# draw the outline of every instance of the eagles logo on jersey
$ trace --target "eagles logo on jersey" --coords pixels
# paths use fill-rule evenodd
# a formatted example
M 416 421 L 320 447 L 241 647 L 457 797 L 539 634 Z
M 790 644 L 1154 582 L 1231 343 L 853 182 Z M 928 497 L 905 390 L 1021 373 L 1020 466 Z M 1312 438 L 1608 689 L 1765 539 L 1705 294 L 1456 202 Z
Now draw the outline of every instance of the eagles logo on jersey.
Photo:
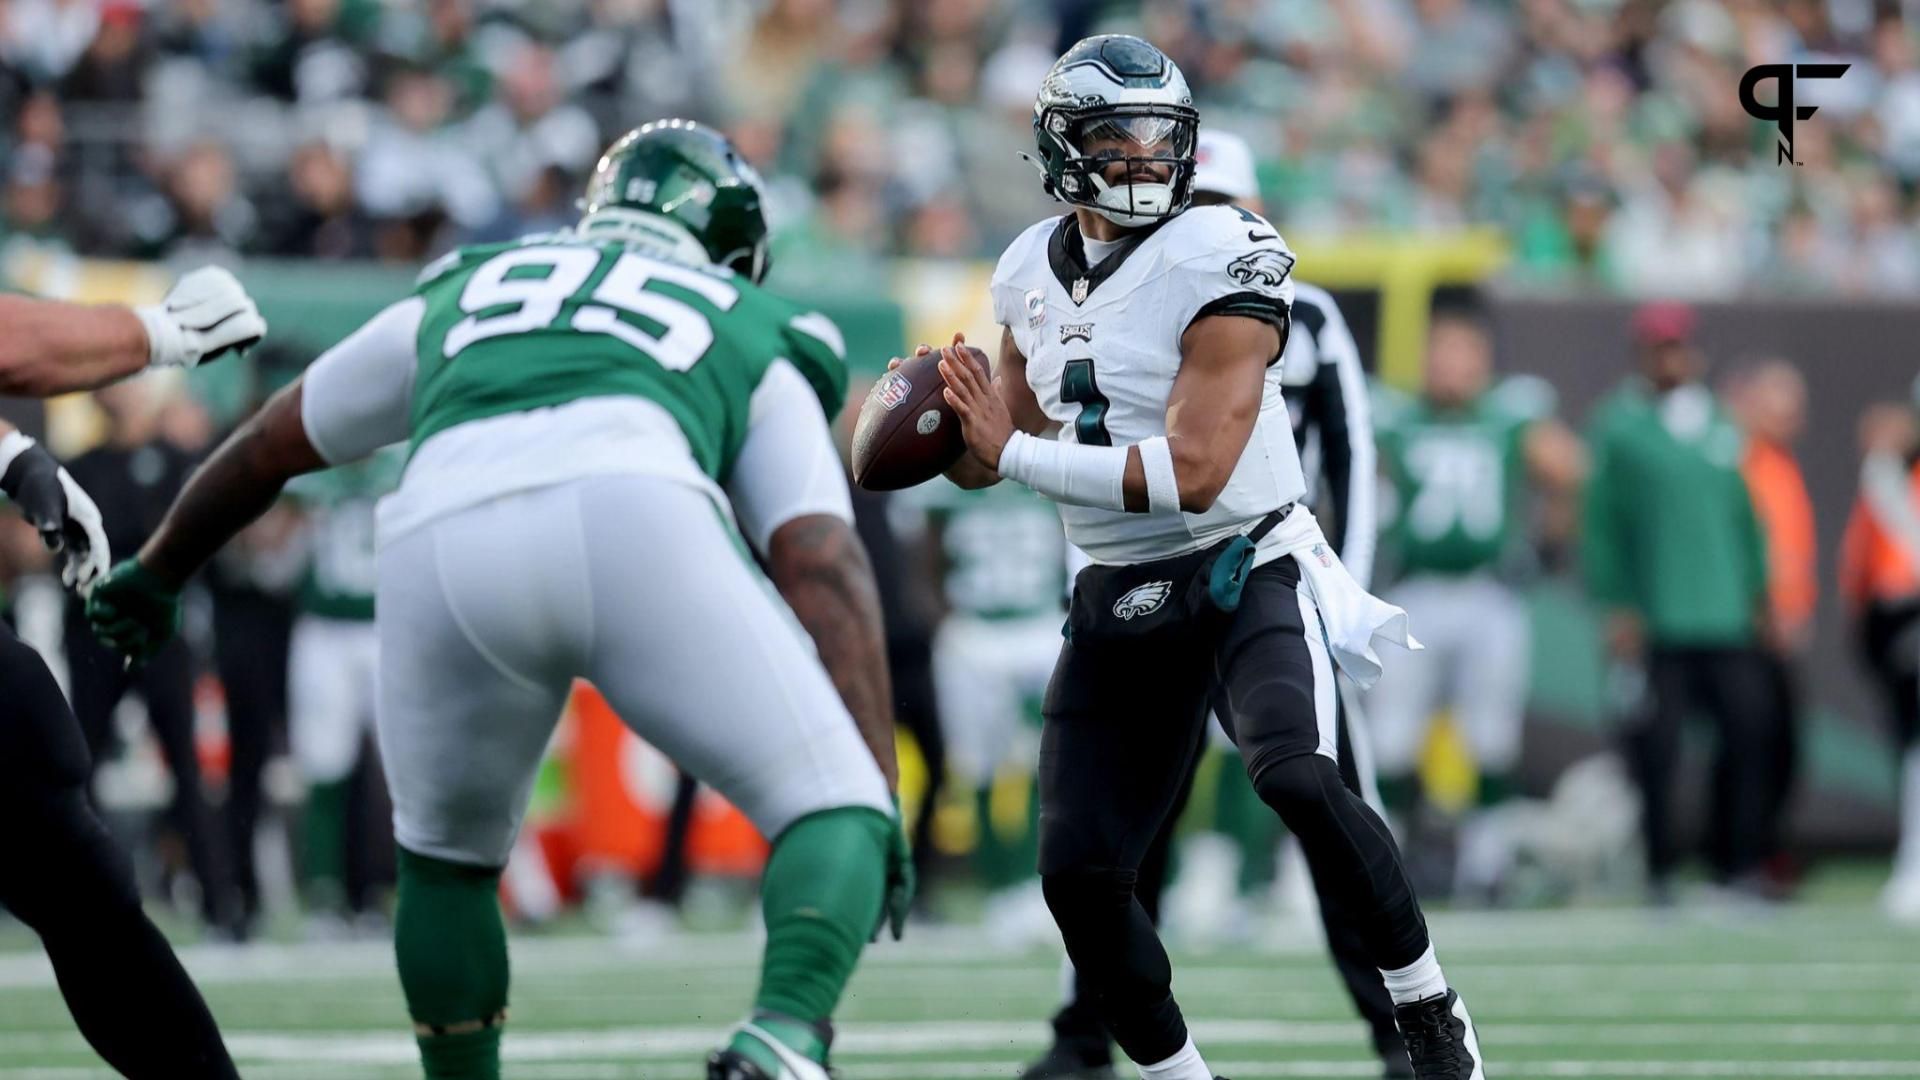
M 1290 273 L 1295 260 L 1291 254 L 1279 248 L 1261 248 L 1239 258 L 1228 265 L 1226 272 L 1234 281 L 1261 292 L 1277 295 Z

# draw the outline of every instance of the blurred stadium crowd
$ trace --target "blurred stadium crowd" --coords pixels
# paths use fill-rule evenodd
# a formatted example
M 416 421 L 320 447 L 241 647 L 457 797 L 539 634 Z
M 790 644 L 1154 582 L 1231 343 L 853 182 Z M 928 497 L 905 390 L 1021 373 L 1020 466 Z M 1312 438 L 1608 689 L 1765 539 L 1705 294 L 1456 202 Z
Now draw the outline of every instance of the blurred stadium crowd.
M 5 230 L 97 253 L 196 261 L 220 254 L 415 261 L 458 240 L 504 237 L 568 221 L 581 178 L 604 141 L 641 118 L 678 114 L 720 123 L 769 175 L 784 247 L 855 264 L 884 255 L 987 256 L 1047 208 L 1024 163 L 1034 88 L 1063 45 L 1093 31 L 1124 26 L 1160 43 L 1184 67 L 1207 121 L 1251 138 L 1268 204 L 1292 235 L 1498 227 L 1513 239 L 1517 284 L 1710 297 L 1750 290 L 1908 296 L 1920 288 L 1920 80 L 1912 5 L 1879 0 L 1064 0 L 1019 4 L 998 0 L 568 0 L 537 4 L 479 0 L 176 0 L 5 0 L 0 3 L 0 104 Z M 1773 131 L 1744 114 L 1735 88 L 1754 64 L 1814 60 L 1854 65 L 1843 81 L 1800 85 L 1796 103 L 1821 109 L 1796 135 L 1797 169 L 1776 166 Z

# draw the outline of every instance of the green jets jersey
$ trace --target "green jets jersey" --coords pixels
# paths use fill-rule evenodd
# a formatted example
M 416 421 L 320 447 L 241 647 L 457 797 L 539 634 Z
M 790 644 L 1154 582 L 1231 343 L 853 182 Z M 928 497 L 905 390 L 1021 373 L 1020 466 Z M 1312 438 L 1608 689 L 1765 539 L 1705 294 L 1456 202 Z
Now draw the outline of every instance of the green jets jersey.
M 1382 465 L 1397 494 L 1398 512 L 1385 537 L 1404 573 L 1468 574 L 1497 564 L 1506 552 L 1516 529 L 1524 471 L 1523 448 L 1526 431 L 1537 413 L 1496 388 L 1461 409 L 1438 409 L 1426 400 L 1377 393 L 1376 436 Z
M 399 447 L 389 447 L 367 459 L 294 479 L 287 487 L 286 495 L 304 508 L 308 516 L 309 556 L 297 598 L 302 612 L 335 619 L 372 620 L 376 587 L 375 509 L 379 499 L 398 486 L 405 455 Z
M 622 243 L 557 232 L 512 243 L 459 249 L 425 270 L 417 291 L 426 303 L 417 339 L 418 359 L 411 422 L 414 448 L 440 431 L 470 421 L 602 396 L 639 396 L 662 406 L 682 428 L 700 469 L 723 483 L 747 433 L 751 395 L 775 360 L 785 358 L 809 381 L 830 419 L 840 411 L 847 383 L 841 335 L 829 320 L 771 295 L 725 270 L 688 266 L 648 256 Z
M 1062 526 L 1054 504 L 1021 485 L 1003 483 L 976 490 L 964 490 L 940 478 L 913 493 L 939 539 L 942 559 L 942 591 L 950 609 L 979 618 L 999 619 L 1058 614 L 1066 589 L 1066 548 Z

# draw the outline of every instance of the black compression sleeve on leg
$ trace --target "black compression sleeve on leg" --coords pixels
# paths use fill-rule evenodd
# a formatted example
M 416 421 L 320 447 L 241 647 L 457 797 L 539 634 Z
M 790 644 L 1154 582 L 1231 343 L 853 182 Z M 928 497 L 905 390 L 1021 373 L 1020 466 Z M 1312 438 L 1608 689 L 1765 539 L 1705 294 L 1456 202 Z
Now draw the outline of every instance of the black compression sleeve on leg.
M 1321 897 L 1355 913 L 1367 953 L 1375 968 L 1400 968 L 1418 959 L 1430 943 L 1424 919 L 1391 834 L 1375 812 L 1342 784 L 1335 762 L 1314 752 L 1283 757 L 1255 758 L 1250 771 L 1255 788 L 1299 840 Z

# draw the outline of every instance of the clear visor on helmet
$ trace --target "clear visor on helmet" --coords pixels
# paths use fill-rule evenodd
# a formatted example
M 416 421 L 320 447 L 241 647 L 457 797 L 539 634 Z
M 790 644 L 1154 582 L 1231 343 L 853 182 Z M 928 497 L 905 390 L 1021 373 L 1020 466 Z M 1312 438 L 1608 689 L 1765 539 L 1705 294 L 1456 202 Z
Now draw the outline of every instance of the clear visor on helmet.
M 1149 115 L 1106 115 L 1089 118 L 1081 122 L 1071 134 L 1071 140 L 1082 155 L 1094 158 L 1143 158 L 1178 159 L 1190 156 L 1193 151 L 1194 127 L 1180 118 Z

